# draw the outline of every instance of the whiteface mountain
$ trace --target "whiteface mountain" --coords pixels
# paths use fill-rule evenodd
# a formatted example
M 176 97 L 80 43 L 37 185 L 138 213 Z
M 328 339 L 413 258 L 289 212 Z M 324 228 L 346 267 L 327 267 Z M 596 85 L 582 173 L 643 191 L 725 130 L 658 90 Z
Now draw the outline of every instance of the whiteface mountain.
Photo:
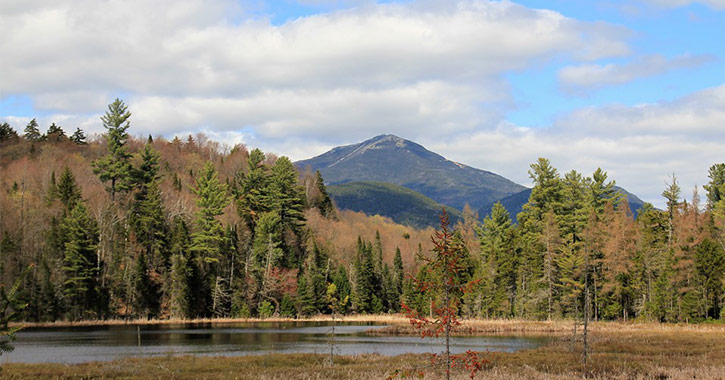
M 393 135 L 381 135 L 360 143 L 337 147 L 317 157 L 296 162 L 297 168 L 319 170 L 323 176 L 330 194 L 339 208 L 386 216 L 399 223 L 418 227 L 435 226 L 441 208 L 446 206 L 453 221 L 460 219 L 460 211 L 466 203 L 483 218 L 489 214 L 494 203 L 500 201 L 509 212 L 513 222 L 524 204 L 528 201 L 531 189 L 515 183 L 497 174 L 455 162 L 428 150 L 416 143 Z M 636 212 L 645 203 L 624 189 L 618 188 L 628 199 L 631 211 Z
M 478 169 L 453 161 L 433 152 L 414 142 L 392 135 L 380 135 L 360 143 L 335 148 L 319 156 L 306 160 L 299 161 L 295 164 L 301 169 L 319 170 L 328 186 L 361 182 L 391 183 L 412 190 L 425 196 L 442 205 L 449 206 L 460 210 L 467 202 L 475 211 L 499 199 L 521 192 L 527 188 L 492 172 Z M 338 206 L 342 208 L 346 207 L 338 202 Z

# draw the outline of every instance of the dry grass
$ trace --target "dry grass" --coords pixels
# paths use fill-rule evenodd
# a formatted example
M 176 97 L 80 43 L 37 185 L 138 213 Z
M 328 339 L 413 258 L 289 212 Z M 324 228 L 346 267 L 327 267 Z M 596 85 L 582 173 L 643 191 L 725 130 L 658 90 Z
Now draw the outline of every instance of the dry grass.
M 584 374 L 592 379 L 654 380 L 675 379 L 725 380 L 725 325 L 671 325 L 649 324 L 597 323 L 592 324 L 590 364 L 585 367 L 581 364 L 581 341 L 571 344 L 571 322 L 483 321 L 466 321 L 464 325 L 470 332 L 544 334 L 554 337 L 548 345 L 534 349 L 508 353 L 487 353 L 490 363 L 478 378 L 493 379 L 581 379 Z M 43 379 L 117 378 L 128 379 L 282 379 L 383 379 L 395 369 L 420 368 L 427 372 L 427 379 L 440 378 L 428 366 L 427 356 L 421 355 L 403 355 L 392 357 L 369 355 L 338 357 L 335 366 L 329 366 L 325 355 L 287 354 L 271 354 L 260 356 L 236 357 L 160 357 L 74 365 L 50 364 L 7 364 L 3 370 L 4 377 L 14 379 L 36 378 Z M 461 379 L 467 378 L 466 373 L 456 373 L 454 378 Z
M 108 320 L 59 321 L 51 322 L 22 322 L 12 323 L 10 327 L 49 327 L 47 328 L 60 327 L 103 326 L 128 325 L 160 325 L 193 324 L 221 325 L 228 324 L 253 323 L 317 322 L 331 322 L 331 315 L 318 315 L 302 318 L 273 317 L 271 318 L 208 318 L 186 319 L 142 319 L 124 320 L 120 319 Z M 336 322 L 366 323 L 387 324 L 407 324 L 408 320 L 400 315 L 389 315 L 356 315 L 340 316 L 336 317 Z

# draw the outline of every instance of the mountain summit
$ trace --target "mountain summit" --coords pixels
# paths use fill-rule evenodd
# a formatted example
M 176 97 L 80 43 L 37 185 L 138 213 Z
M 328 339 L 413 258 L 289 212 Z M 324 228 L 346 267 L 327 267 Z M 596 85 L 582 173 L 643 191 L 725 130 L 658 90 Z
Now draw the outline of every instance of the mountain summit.
M 326 182 L 331 185 L 363 181 L 386 182 L 402 186 L 422 194 L 442 204 L 460 209 L 467 203 L 476 210 L 494 201 L 522 191 L 524 187 L 494 173 L 474 168 L 447 159 L 414 142 L 388 134 L 374 137 L 361 143 L 337 147 L 319 156 L 306 160 L 299 161 L 295 164 L 302 169 L 308 167 L 321 172 Z

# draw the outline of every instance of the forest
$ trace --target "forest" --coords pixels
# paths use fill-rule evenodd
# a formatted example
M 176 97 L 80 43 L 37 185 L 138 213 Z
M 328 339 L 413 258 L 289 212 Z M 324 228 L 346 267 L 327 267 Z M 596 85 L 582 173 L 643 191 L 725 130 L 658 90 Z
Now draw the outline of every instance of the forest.
M 116 99 L 101 118 L 106 133 L 88 138 L 80 128 L 70 135 L 54 123 L 43 134 L 34 118 L 20 133 L 7 123 L 0 125 L 0 284 L 21 283 L 18 296 L 23 321 L 75 321 L 79 320 L 297 316 L 336 313 L 374 314 L 399 312 L 403 304 L 425 314 L 438 300 L 417 290 L 416 283 L 435 281 L 441 274 L 426 264 L 434 229 L 415 229 L 395 224 L 385 218 L 336 209 L 319 173 L 295 167 L 289 158 L 238 145 L 227 147 L 200 134 L 183 139 L 142 138 L 130 136 L 131 114 L 124 102 Z M 701 202 L 697 188 L 687 200 L 673 175 L 662 193 L 667 206 L 663 211 L 647 204 L 634 215 L 604 170 L 598 169 L 589 176 L 573 171 L 562 174 L 542 157 L 528 170 L 534 186 L 529 200 L 514 222 L 500 203 L 482 220 L 467 206 L 452 231 L 453 243 L 463 253 L 466 270 L 460 271 L 460 282 L 469 284 L 457 313 L 464 317 L 543 319 L 639 320 L 667 322 L 696 322 L 721 319 L 725 282 L 725 163 L 709 166 L 709 182 L 704 188 L 706 199 Z

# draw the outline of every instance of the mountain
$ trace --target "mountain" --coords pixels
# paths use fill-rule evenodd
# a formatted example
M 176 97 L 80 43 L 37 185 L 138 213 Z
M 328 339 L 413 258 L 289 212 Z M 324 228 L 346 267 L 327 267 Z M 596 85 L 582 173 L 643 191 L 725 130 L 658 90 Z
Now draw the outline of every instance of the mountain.
M 367 181 L 369 182 L 351 182 L 335 185 L 331 185 L 327 187 L 328 192 L 339 208 L 357 211 L 362 211 L 369 215 L 380 215 L 389 217 L 398 223 L 418 228 L 438 225 L 439 221 L 438 216 L 444 206 L 421 194 L 401 186 L 393 184 Z M 460 218 L 460 212 L 453 208 L 445 206 L 452 224 L 456 223 Z
M 515 223 L 517 214 L 522 211 L 523 205 L 527 203 L 532 190 L 528 188 L 520 192 L 503 198 L 498 200 L 506 209 Z M 645 202 L 633 194 L 620 187 L 615 186 L 616 190 L 626 197 L 628 201 L 630 209 L 636 218 L 638 210 L 643 206 Z M 493 206 L 498 201 L 493 201 L 478 210 L 479 217 L 482 219 L 488 215 L 489 215 Z
M 332 185 L 364 181 L 385 182 L 399 185 L 422 194 L 441 204 L 448 205 L 461 210 L 466 202 L 475 210 L 507 196 L 521 192 L 524 187 L 494 173 L 470 167 L 447 159 L 426 149 L 418 144 L 393 135 L 380 135 L 361 143 L 338 147 L 314 158 L 296 162 L 297 167 L 304 169 L 319 170 L 328 185 Z

